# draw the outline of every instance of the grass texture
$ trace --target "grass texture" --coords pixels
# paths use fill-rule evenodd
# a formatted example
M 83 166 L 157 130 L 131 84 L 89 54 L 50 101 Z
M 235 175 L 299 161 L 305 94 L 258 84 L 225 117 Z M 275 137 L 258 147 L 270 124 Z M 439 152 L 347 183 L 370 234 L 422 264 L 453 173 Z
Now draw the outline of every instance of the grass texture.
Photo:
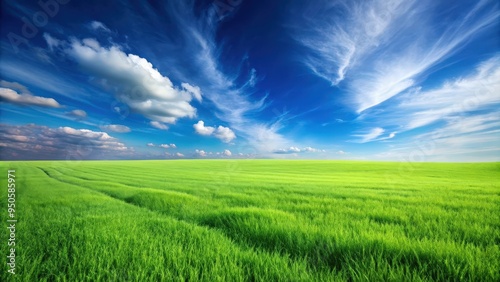
M 324 161 L 240 160 L 177 160 L 167 161 L 1 162 L 0 167 L 6 177 L 8 169 L 16 169 L 16 214 L 18 221 L 16 228 L 16 276 L 7 273 L 6 264 L 0 276 L 0 281 L 500 281 L 500 163 L 457 164 Z M 7 227 L 7 180 L 2 176 L 0 197 L 2 223 Z M 2 228 L 1 252 L 8 255 L 8 229 Z

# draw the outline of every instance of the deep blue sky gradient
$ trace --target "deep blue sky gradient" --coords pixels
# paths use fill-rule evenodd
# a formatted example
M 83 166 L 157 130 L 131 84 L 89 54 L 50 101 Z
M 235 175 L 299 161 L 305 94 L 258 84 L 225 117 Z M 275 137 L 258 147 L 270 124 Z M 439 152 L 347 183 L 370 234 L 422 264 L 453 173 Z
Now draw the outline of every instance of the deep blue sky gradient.
M 499 3 L 493 0 L 475 1 L 245 1 L 43 1 L 59 8 L 28 37 L 23 32 L 27 21 L 43 20 L 44 9 L 35 1 L 2 1 L 1 19 L 0 88 L 0 155 L 2 159 L 116 159 L 213 158 L 279 158 L 358 159 L 410 161 L 500 161 L 500 105 Z M 173 84 L 161 82 L 155 90 L 147 90 L 141 75 L 155 69 Z M 122 59 L 102 58 L 102 62 L 85 62 L 84 48 L 100 55 L 114 50 Z M 156 104 L 155 91 L 174 91 L 177 98 L 160 98 L 166 103 Z M 198 100 L 195 94 L 183 88 L 185 83 L 200 90 L 202 99 Z M 123 62 L 131 55 L 140 58 L 147 65 Z M 193 126 L 203 120 L 205 131 Z M 137 109 L 149 103 L 151 110 Z M 152 112 L 160 106 L 161 117 Z M 85 116 L 75 116 L 75 112 L 85 111 Z M 120 70 L 121 63 L 131 67 Z M 24 42 L 17 46 L 13 38 Z M 166 108 L 177 112 L 171 116 Z

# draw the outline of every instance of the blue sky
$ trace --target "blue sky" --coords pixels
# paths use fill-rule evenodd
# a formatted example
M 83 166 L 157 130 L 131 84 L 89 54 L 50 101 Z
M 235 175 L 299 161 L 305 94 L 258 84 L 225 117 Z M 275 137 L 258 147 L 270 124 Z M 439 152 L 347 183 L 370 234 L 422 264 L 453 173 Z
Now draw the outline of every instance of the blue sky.
M 87 1 L 65 0 L 19 1 L 2 1 L 0 71 L 0 155 L 2 159 L 159 159 L 182 158 L 264 158 L 423 161 L 500 161 L 500 98 L 499 5 L 497 1 L 397 1 L 256 1 L 234 0 L 199 1 Z

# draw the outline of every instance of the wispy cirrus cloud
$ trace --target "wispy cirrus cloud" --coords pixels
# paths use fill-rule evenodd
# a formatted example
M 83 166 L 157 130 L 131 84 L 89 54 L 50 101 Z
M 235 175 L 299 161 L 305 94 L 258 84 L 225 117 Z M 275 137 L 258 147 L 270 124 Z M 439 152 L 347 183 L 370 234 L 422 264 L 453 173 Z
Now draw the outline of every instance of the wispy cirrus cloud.
M 100 129 L 104 131 L 120 133 L 126 133 L 131 132 L 131 130 L 128 126 L 116 124 L 108 124 L 110 125 L 106 125 L 100 126 Z
M 105 32 L 111 32 L 111 31 L 106 25 L 101 22 L 97 21 L 91 21 L 89 24 L 89 26 L 92 30 L 99 31 L 101 30 Z
M 258 74 L 256 70 L 251 71 L 245 82 L 238 82 L 239 71 L 223 68 L 221 60 L 224 54 L 223 45 L 216 43 L 216 36 L 219 26 L 219 19 L 215 6 L 210 6 L 207 10 L 195 15 L 194 1 L 185 1 L 177 2 L 168 2 L 162 10 L 155 10 L 150 5 L 145 3 L 141 5 L 142 12 L 147 13 L 151 23 L 160 22 L 165 18 L 172 19 L 171 29 L 178 33 L 178 37 L 170 41 L 162 42 L 162 48 L 177 50 L 181 41 L 184 51 L 183 55 L 168 59 L 168 64 L 179 79 L 196 84 L 203 92 L 203 96 L 215 106 L 214 115 L 240 136 L 247 140 L 249 147 L 256 151 L 270 153 L 274 150 L 287 145 L 289 141 L 278 132 L 281 128 L 279 124 L 259 121 L 257 118 L 253 118 L 266 108 L 266 97 L 256 97 L 252 88 L 258 79 Z M 157 35 L 163 37 L 163 33 Z
M 355 141 L 356 142 L 361 143 L 365 143 L 369 142 L 374 141 L 384 133 L 385 131 L 384 129 L 380 127 L 376 127 L 371 129 L 366 132 L 358 134 L 353 135 L 354 137 L 358 137 L 360 139 Z
M 416 85 L 421 77 L 433 71 L 433 67 L 456 52 L 481 31 L 491 27 L 500 17 L 499 5 L 494 1 L 482 0 L 471 5 L 462 3 L 466 11 L 463 16 L 448 22 L 446 26 L 439 26 L 434 23 L 440 19 L 433 18 L 431 11 L 441 10 L 444 14 L 449 8 L 445 4 L 429 1 L 405 1 L 399 0 L 389 1 L 369 0 L 371 1 L 323 2 L 318 8 L 318 16 L 306 13 L 306 21 L 309 17 L 307 28 L 293 30 L 297 40 L 309 49 L 310 53 L 303 61 L 315 74 L 326 79 L 335 85 L 343 82 L 343 86 L 352 97 L 350 101 L 355 110 L 359 113 L 378 105 Z M 316 20 L 319 16 L 325 18 L 324 24 L 318 24 Z
M 481 63 L 471 73 L 466 76 L 444 82 L 441 86 L 434 89 L 423 91 L 419 88 L 413 91 L 404 94 L 401 98 L 401 102 L 395 105 L 394 113 L 407 113 L 406 120 L 408 121 L 405 125 L 403 129 L 408 130 L 428 125 L 448 117 L 459 116 L 475 111 L 488 110 L 494 109 L 496 105 L 500 104 L 500 55 L 496 56 Z
M 398 160 L 408 162 L 437 161 L 497 161 L 500 157 L 500 148 L 497 143 L 500 139 L 500 116 L 496 113 L 490 113 L 471 116 L 466 116 L 449 118 L 445 120 L 443 125 L 425 133 L 412 136 L 406 140 L 398 141 L 394 147 L 377 154 L 374 157 L 378 159 L 393 160 Z
M 384 35 L 391 29 L 391 25 L 410 8 L 414 5 L 415 1 L 356 1 L 342 2 L 322 1 L 301 10 L 305 25 L 295 26 L 293 32 L 299 42 L 310 49 L 311 53 L 304 55 L 303 63 L 317 75 L 336 85 L 345 79 L 346 73 L 359 63 L 360 59 L 377 48 L 383 40 Z
M 2 62 L 0 64 L 0 72 L 5 78 L 19 82 L 25 85 L 30 85 L 30 87 L 34 86 L 50 93 L 55 93 L 61 96 L 78 102 L 84 104 L 91 104 L 88 99 L 90 95 L 79 85 L 68 79 L 62 78 L 58 75 L 47 71 L 39 65 L 25 63 L 14 58 L 2 58 Z
M 497 112 L 500 105 L 500 56 L 498 55 L 479 63 L 469 74 L 445 82 L 440 86 L 430 89 L 418 88 L 404 93 L 392 104 L 386 107 L 379 113 L 370 115 L 372 122 L 379 124 L 385 128 L 392 128 L 402 133 L 418 129 L 425 128 L 427 132 L 415 135 L 400 141 L 395 141 L 398 148 L 388 150 L 378 156 L 387 159 L 402 158 L 417 154 L 423 155 L 423 160 L 447 161 L 454 160 L 486 161 L 497 160 L 500 156 L 500 150 L 497 144 L 500 139 L 500 117 Z M 425 146 L 431 148 L 421 149 L 421 143 L 430 144 Z
M 207 155 L 207 153 L 203 150 L 196 149 L 194 153 L 194 156 L 199 157 L 206 157 Z
M 152 127 L 162 130 L 168 130 L 169 128 L 168 126 L 160 122 L 156 121 L 151 121 L 150 124 Z
M 76 109 L 78 110 L 73 110 L 69 112 L 66 113 L 67 116 L 74 118 L 78 120 L 81 120 L 87 118 L 87 114 L 84 110 L 80 110 Z
M 429 126 L 452 119 L 459 118 L 463 118 L 473 115 L 481 114 L 485 112 L 495 112 L 500 104 L 500 55 L 497 55 L 480 63 L 469 73 L 461 77 L 445 81 L 439 86 L 428 89 L 422 89 L 422 87 L 417 87 L 402 94 L 389 105 L 384 108 L 384 111 L 370 114 L 370 119 L 374 122 L 385 128 L 391 128 L 399 132 L 403 132 L 427 126 Z

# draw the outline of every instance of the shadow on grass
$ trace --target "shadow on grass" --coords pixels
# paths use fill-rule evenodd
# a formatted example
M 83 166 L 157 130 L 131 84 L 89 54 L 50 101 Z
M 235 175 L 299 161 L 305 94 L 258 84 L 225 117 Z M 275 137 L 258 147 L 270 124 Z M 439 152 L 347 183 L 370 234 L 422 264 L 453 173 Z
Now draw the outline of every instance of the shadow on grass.
M 345 238 L 327 230 L 308 230 L 309 226 L 302 224 L 291 214 L 279 210 L 251 208 L 234 208 L 205 216 L 199 223 L 220 230 L 237 243 L 290 257 L 296 260 L 306 259 L 311 269 L 318 271 L 332 271 L 344 274 L 347 280 L 383 279 L 387 281 L 392 280 L 396 277 L 412 279 L 450 280 L 451 281 L 474 280 L 479 273 L 475 273 L 465 261 L 461 261 L 452 255 L 443 257 L 431 249 L 427 250 L 391 245 L 384 241 L 375 239 Z M 374 275 L 370 277 L 367 273 Z

